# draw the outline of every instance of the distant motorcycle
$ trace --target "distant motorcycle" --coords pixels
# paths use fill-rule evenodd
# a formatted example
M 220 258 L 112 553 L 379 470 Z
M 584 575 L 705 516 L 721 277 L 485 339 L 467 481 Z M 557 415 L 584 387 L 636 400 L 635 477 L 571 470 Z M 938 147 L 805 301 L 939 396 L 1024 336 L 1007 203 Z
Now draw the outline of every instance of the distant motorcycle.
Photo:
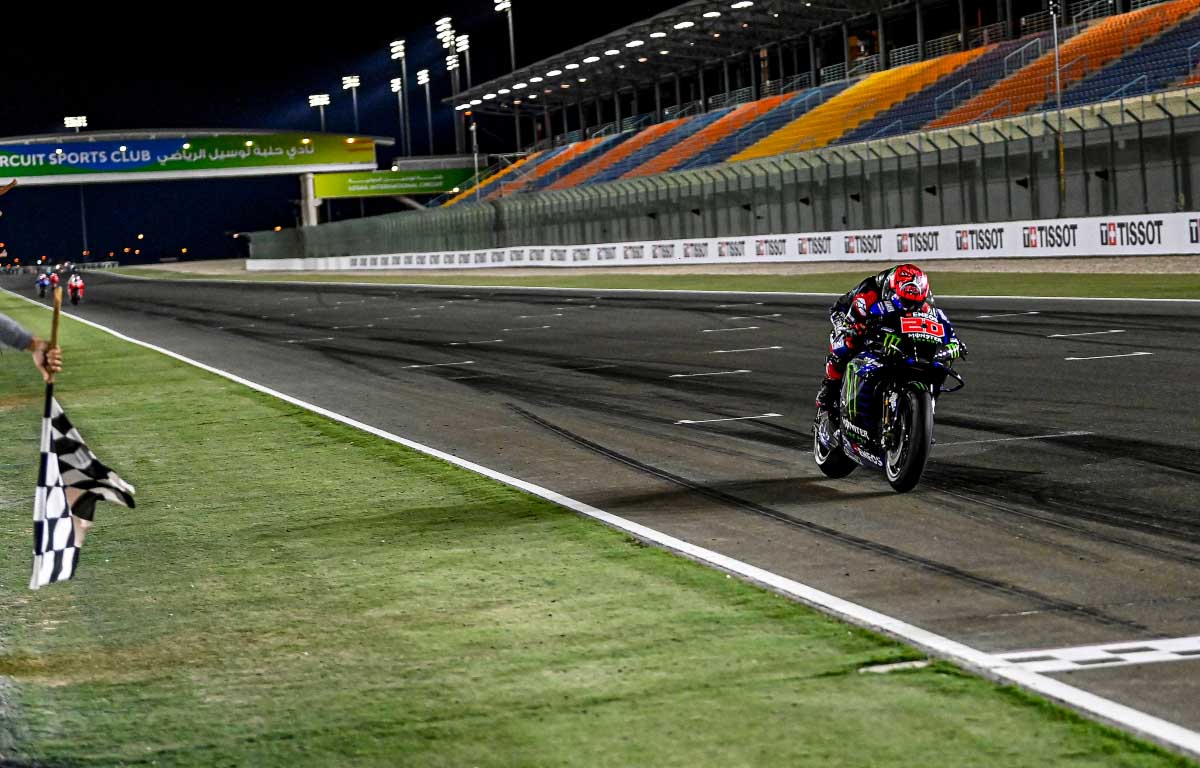
M 961 390 L 966 383 L 951 367 L 963 350 L 943 313 L 914 311 L 886 317 L 865 342 L 862 351 L 847 364 L 842 386 L 838 423 L 833 422 L 826 411 L 819 409 L 813 427 L 815 461 L 823 473 L 830 478 L 844 478 L 858 466 L 882 470 L 894 491 L 907 492 L 916 487 L 924 470 L 932 446 L 934 413 L 939 394 Z M 959 385 L 949 389 L 944 386 L 947 379 L 955 379 Z
M 35 284 L 38 290 L 39 298 L 45 298 L 47 290 L 50 286 L 50 280 L 48 275 L 43 274 L 38 277 Z
M 83 280 L 78 275 L 74 275 L 68 282 L 67 286 L 70 300 L 73 305 L 77 305 L 83 298 L 85 286 Z

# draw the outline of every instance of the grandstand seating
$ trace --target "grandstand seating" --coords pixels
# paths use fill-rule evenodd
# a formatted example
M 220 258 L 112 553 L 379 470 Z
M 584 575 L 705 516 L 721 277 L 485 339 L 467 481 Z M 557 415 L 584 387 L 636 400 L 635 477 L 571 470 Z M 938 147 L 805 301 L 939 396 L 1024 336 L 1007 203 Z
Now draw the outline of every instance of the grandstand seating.
M 517 192 L 524 191 L 536 182 L 551 172 L 576 158 L 589 152 L 606 137 L 595 138 L 569 144 L 547 153 L 535 164 L 529 164 L 526 168 L 526 172 L 516 179 L 504 182 L 496 186 L 484 199 L 492 199 Z
M 950 72 L 924 89 L 879 114 L 843 136 L 838 143 L 850 142 L 896 135 L 916 130 L 975 94 L 984 90 L 1005 76 L 1005 57 L 1029 42 L 1025 38 L 975 49 L 969 52 L 970 58 L 965 65 Z
M 580 185 L 620 161 L 630 157 L 635 153 L 681 125 L 691 118 L 675 118 L 649 127 L 637 133 L 617 146 L 592 159 L 587 163 L 549 184 L 548 189 L 564 189 Z
M 1097 21 L 1059 47 L 1060 77 L 1064 86 L 1072 84 L 1177 22 L 1200 5 L 1200 0 L 1176 0 Z M 1055 56 L 1051 50 L 1022 69 L 929 124 L 928 128 L 949 127 L 992 117 L 1002 117 L 1022 113 L 1045 102 L 1054 86 Z
M 707 148 L 764 115 L 777 106 L 790 95 L 774 95 L 746 104 L 739 105 L 731 110 L 720 119 L 712 123 L 686 140 L 629 172 L 622 178 L 628 178 L 653 174 L 671 170 L 699 154 Z
M 772 134 L 731 158 L 735 161 L 765 157 L 789 151 L 824 147 L 847 132 L 969 62 L 976 55 L 969 50 L 874 73 Z
M 1062 103 L 1065 108 L 1105 100 L 1123 90 L 1123 95 L 1137 95 L 1162 89 L 1188 75 L 1190 65 L 1188 48 L 1200 41 L 1200 15 L 1193 14 L 1172 28 L 1138 48 L 1085 78 L 1068 90 L 1064 90 Z M 1054 100 L 1049 98 L 1047 105 L 1052 104 Z
M 596 138 L 590 147 L 581 147 L 575 152 L 573 157 L 565 159 L 563 163 L 532 180 L 526 188 L 526 191 L 534 191 L 548 188 L 559 180 L 594 160 L 607 154 L 617 148 L 635 135 L 632 131 L 615 134 Z
M 708 166 L 722 162 L 788 123 L 807 111 L 842 91 L 850 84 L 846 80 L 786 95 L 782 102 L 736 132 L 715 143 L 692 158 L 677 166 L 677 170 Z
M 538 160 L 543 152 L 532 152 L 490 176 L 482 180 L 475 185 L 463 191 L 446 201 L 442 207 L 447 207 L 474 196 L 477 192 L 482 195 L 485 190 L 490 190 L 493 185 L 519 170 L 525 165 Z
M 598 183 L 617 179 L 686 141 L 696 134 L 722 119 L 731 112 L 731 108 L 721 108 L 708 113 L 692 117 L 672 131 L 647 144 L 637 152 L 624 159 L 592 178 L 587 183 Z

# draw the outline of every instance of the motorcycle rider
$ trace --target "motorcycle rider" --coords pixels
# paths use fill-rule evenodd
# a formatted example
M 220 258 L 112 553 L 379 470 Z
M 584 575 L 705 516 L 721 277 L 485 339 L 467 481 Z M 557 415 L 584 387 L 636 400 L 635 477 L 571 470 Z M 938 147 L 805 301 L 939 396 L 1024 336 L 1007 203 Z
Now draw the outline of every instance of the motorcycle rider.
M 67 289 L 73 301 L 77 299 L 82 299 L 84 291 L 84 282 L 81 276 L 78 272 L 73 272 L 67 282 Z
M 842 378 L 848 362 L 861 348 L 867 337 L 882 320 L 893 313 L 918 311 L 931 313 L 941 320 L 946 320 L 945 314 L 935 306 L 927 275 L 915 264 L 901 264 L 864 280 L 837 300 L 830 309 L 830 320 L 833 325 L 826 364 L 825 375 L 817 394 L 816 406 L 832 415 L 837 413 Z M 952 333 L 952 338 L 957 344 L 951 347 L 951 359 L 965 354 L 965 348 Z
M 37 278 L 36 283 L 39 293 L 39 297 L 45 297 L 47 289 L 51 284 L 51 280 L 47 271 L 41 271 Z

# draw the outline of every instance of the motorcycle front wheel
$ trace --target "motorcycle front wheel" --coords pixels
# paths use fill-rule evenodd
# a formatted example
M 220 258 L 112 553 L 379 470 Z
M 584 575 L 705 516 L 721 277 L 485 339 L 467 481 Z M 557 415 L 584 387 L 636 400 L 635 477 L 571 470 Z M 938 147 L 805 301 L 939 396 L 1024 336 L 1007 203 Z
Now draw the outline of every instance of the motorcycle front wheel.
M 830 439 L 828 446 L 824 445 L 820 438 L 820 431 L 823 427 L 822 423 L 824 419 L 826 429 L 832 431 L 825 414 L 819 412 L 813 424 L 813 446 L 814 458 L 819 468 L 823 474 L 832 479 L 839 479 L 848 476 L 858 466 L 855 462 L 844 454 L 840 446 L 840 442 Z
M 898 392 L 899 400 L 894 424 L 886 440 L 885 461 L 885 474 L 893 490 L 903 493 L 914 489 L 921 478 L 929 456 L 933 430 L 933 409 L 931 395 L 927 390 L 906 387 Z

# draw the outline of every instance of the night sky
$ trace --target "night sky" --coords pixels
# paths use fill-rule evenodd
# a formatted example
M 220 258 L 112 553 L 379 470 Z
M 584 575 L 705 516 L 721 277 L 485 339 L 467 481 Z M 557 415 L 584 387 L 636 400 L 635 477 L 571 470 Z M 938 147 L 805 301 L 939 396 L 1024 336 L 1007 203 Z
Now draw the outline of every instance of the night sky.
M 0 47 L 0 134 L 7 136 L 61 132 L 63 116 L 84 114 L 93 130 L 192 128 L 318 129 L 319 117 L 307 104 L 308 93 L 330 92 L 334 103 L 326 109 L 328 131 L 353 133 L 351 99 L 339 89 L 342 74 L 360 74 L 359 105 L 362 133 L 396 137 L 399 129 L 396 101 L 387 81 L 400 73 L 387 52 L 390 40 L 406 38 L 415 153 L 426 146 L 423 90 L 414 83 L 417 69 L 431 69 L 437 152 L 453 152 L 452 109 L 439 103 L 450 92 L 442 52 L 434 36 L 433 21 L 450 14 L 458 33 L 471 35 L 473 77 L 476 83 L 510 72 L 506 21 L 489 0 L 447 0 L 425 3 L 407 1 L 392 6 L 413 9 L 390 17 L 355 7 L 339 15 L 337 4 L 308 11 L 298 4 L 271 12 L 219 3 L 173 9 L 157 24 L 140 11 L 89 12 L 85 23 L 70 23 L 65 9 L 60 23 L 26 27 Z M 136 233 L 144 233 L 141 258 L 121 255 L 126 264 L 176 256 L 187 246 L 189 259 L 237 256 L 231 232 L 296 225 L 299 184 L 294 176 L 246 180 L 105 184 L 85 187 L 92 257 L 136 245 Z M 518 63 L 524 65 L 677 5 L 678 0 L 645 0 L 573 5 L 554 0 L 513 0 Z M 78 186 L 19 187 L 0 200 L 0 242 L 25 262 L 44 254 L 55 260 L 78 259 L 82 245 Z M 484 118 L 479 127 L 481 151 L 511 150 L 511 120 Z M 335 217 L 358 216 L 357 201 L 336 202 Z M 367 201 L 368 214 L 399 209 L 389 200 Z M 390 150 L 384 149 L 379 160 L 390 160 Z

